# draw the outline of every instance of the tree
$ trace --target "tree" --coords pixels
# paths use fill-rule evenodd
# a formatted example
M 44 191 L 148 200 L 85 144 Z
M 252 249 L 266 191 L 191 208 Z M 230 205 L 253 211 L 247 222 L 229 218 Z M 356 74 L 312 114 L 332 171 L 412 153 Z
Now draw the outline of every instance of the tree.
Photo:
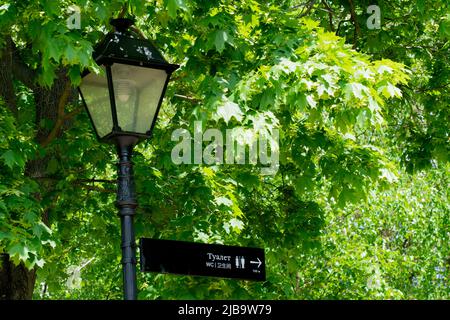
M 173 278 L 140 274 L 140 298 L 270 297 L 298 297 L 300 280 L 299 268 L 306 265 L 301 257 L 328 257 L 330 253 L 320 251 L 323 233 L 328 227 L 330 210 L 342 210 L 350 204 L 367 201 L 371 189 L 381 190 L 397 180 L 396 158 L 389 155 L 393 145 L 408 145 L 400 130 L 385 131 L 388 125 L 400 123 L 403 118 L 392 114 L 392 108 L 400 105 L 410 73 L 403 64 L 387 59 L 383 51 L 373 53 L 355 22 L 362 7 L 321 3 L 342 15 L 349 9 L 357 32 L 350 46 L 343 37 L 352 26 L 345 24 L 343 33 L 331 23 L 330 32 L 309 17 L 322 17 L 315 9 L 319 2 L 311 1 L 306 8 L 291 2 L 165 0 L 152 2 L 132 1 L 73 1 L 81 10 L 81 30 L 69 29 L 66 22 L 69 2 L 32 1 L 4 2 L 0 8 L 1 103 L 0 184 L 0 250 L 3 262 L 0 271 L 0 297 L 8 299 L 31 299 L 37 273 L 39 288 L 34 289 L 36 297 L 120 298 L 119 229 L 114 207 L 114 156 L 110 148 L 97 142 L 75 91 L 82 69 L 98 70 L 91 57 L 93 46 L 107 30 L 109 17 L 133 11 L 138 26 L 172 61 L 182 65 L 170 85 L 153 138 L 137 147 L 135 162 L 139 208 L 136 224 L 137 236 L 156 237 L 266 247 L 269 279 L 265 283 L 251 284 L 227 280 L 214 281 L 187 277 Z M 240 127 L 237 146 L 251 145 L 258 136 L 274 137 L 274 130 L 279 130 L 279 169 L 275 175 L 262 175 L 259 166 L 248 165 L 173 164 L 170 155 L 174 145 L 170 133 L 183 127 L 192 133 L 195 121 L 200 121 L 204 129 L 215 127 L 225 135 L 226 129 Z M 91 281 L 79 282 L 82 271 Z M 445 8 L 436 4 L 436 16 Z M 403 61 L 404 56 L 393 55 L 394 60 Z M 248 138 L 247 132 L 257 132 L 256 136 Z
M 449 59 L 448 50 L 450 31 L 450 8 L 448 3 L 444 1 L 357 1 L 344 0 L 340 1 L 315 1 L 309 13 L 320 21 L 323 27 L 349 40 L 354 48 L 370 54 L 375 58 L 387 58 L 404 63 L 412 72 L 408 86 L 401 86 L 403 99 L 397 100 L 385 118 L 389 123 L 390 139 L 397 142 L 396 148 L 403 164 L 411 172 L 415 171 L 448 161 L 449 148 L 448 141 L 448 106 L 450 85 L 449 80 Z M 368 27 L 374 11 L 368 8 L 376 4 L 380 13 L 380 28 Z

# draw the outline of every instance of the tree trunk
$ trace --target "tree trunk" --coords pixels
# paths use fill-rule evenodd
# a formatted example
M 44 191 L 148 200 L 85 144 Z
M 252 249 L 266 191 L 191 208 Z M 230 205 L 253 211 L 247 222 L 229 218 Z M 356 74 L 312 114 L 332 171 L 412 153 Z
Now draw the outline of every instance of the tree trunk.
M 34 99 L 36 110 L 35 126 L 36 130 L 36 135 L 35 139 L 44 149 L 55 138 L 59 137 L 63 128 L 68 125 L 64 117 L 64 106 L 78 96 L 74 89 L 70 87 L 70 83 L 66 75 L 66 70 L 62 69 L 57 72 L 57 78 L 54 82 L 52 88 L 46 88 L 36 85 L 30 86 L 34 94 Z M 9 259 L 9 255 L 0 252 L 0 300 L 13 300 L 32 299 L 36 278 L 36 269 L 28 270 L 22 262 L 17 266 Z M 48 160 L 55 154 L 54 149 L 42 158 L 34 159 L 28 162 L 25 169 L 25 175 L 33 179 L 37 179 L 45 177 Z M 0 91 L 0 95 L 7 101 L 7 105 L 15 112 L 15 102 L 12 98 L 8 100 L 8 97 L 14 97 L 15 93 L 10 90 L 5 90 L 12 88 L 12 78 L 4 78 L 5 73 L 0 71 L 0 87 L 5 83 L 11 85 L 11 88 L 7 87 L 3 87 Z M 34 195 L 39 202 L 53 189 L 55 182 L 51 183 L 44 183 L 40 181 L 40 191 Z M 9 60 L 4 58 L 7 55 L 0 53 L 0 67 L 4 65 L 9 67 L 9 71 L 12 71 L 12 63 L 6 64 Z M 51 120 L 56 126 L 52 129 L 46 129 L 40 125 L 42 120 Z M 48 208 L 44 208 L 42 221 L 49 226 Z
M 23 263 L 22 263 L 17 266 L 9 259 L 9 255 L 1 253 L 0 258 L 1 263 L 0 268 L 0 300 L 27 300 L 32 299 L 36 276 L 36 270 L 27 270 Z
M 26 64 L 21 55 L 21 48 L 17 47 L 12 37 L 7 32 L 0 47 L 0 96 L 14 115 L 18 117 L 17 97 L 17 89 L 13 82 L 18 80 L 30 89 L 33 93 L 35 108 L 35 126 L 36 132 L 35 141 L 43 148 L 47 149 L 46 156 L 28 161 L 25 170 L 25 175 L 33 179 L 39 179 L 45 177 L 48 160 L 52 157 L 57 156 L 58 151 L 48 147 L 53 140 L 61 135 L 61 131 L 69 126 L 70 121 L 65 112 L 65 107 L 69 102 L 78 100 L 78 93 L 70 85 L 70 81 L 66 75 L 67 71 L 64 67 L 57 70 L 55 80 L 50 88 L 41 86 L 36 81 L 37 71 Z M 11 262 L 8 255 L 0 251 L 0 299 L 31 299 L 36 278 L 36 270 L 27 270 L 23 263 L 17 266 Z M 48 197 L 56 182 L 50 183 L 44 183 L 39 180 L 40 191 L 34 195 L 38 201 Z M 49 225 L 49 209 L 44 207 L 42 221 Z M 50 120 L 54 125 L 52 129 L 41 125 L 43 120 Z

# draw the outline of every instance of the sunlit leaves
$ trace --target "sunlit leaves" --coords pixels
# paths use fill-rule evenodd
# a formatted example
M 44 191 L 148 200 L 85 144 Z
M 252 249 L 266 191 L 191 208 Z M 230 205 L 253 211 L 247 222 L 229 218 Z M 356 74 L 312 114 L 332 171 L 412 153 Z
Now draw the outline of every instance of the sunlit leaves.
M 227 100 L 225 102 L 217 107 L 217 117 L 221 118 L 227 123 L 229 122 L 232 117 L 233 117 L 239 122 L 241 122 L 243 118 L 243 113 L 240 107 L 235 103 L 231 101 Z
M 188 9 L 184 0 L 164 0 L 165 4 L 168 11 L 168 13 L 171 18 L 175 18 L 177 16 L 177 12 L 178 10 L 187 11 Z
M 449 229 L 448 205 L 441 201 L 448 196 L 446 189 L 434 186 L 431 179 L 441 184 L 447 184 L 449 179 L 445 177 L 447 169 L 410 176 L 403 175 L 394 189 L 382 191 L 374 189 L 369 197 L 367 206 L 348 206 L 344 209 L 326 213 L 327 225 L 323 233 L 324 246 L 321 250 L 323 261 L 319 255 L 309 261 L 304 268 L 309 275 L 305 278 L 326 278 L 328 284 L 321 289 L 310 291 L 309 298 L 328 298 L 337 297 L 349 299 L 364 297 L 371 299 L 440 299 L 448 297 L 449 289 L 444 280 L 449 273 L 447 258 L 450 246 L 441 246 L 436 243 L 448 241 L 449 233 L 443 230 Z

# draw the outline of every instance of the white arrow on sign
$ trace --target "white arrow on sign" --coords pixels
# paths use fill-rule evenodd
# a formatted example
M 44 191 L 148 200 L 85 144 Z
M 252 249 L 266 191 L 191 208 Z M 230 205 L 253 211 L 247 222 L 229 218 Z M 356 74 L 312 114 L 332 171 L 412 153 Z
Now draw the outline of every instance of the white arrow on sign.
M 257 267 L 258 269 L 260 267 L 262 263 L 258 257 L 257 258 L 258 261 L 250 261 L 250 264 L 258 264 Z

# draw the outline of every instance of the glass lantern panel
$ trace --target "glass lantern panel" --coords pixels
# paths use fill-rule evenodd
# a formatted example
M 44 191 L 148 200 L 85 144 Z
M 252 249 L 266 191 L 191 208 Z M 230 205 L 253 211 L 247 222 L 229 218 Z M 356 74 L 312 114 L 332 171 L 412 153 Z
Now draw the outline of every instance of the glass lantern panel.
M 151 127 L 164 87 L 167 78 L 167 74 L 165 70 L 114 63 L 111 67 L 118 121 L 119 127 L 124 131 L 139 133 L 145 134 Z
M 105 68 L 103 66 L 101 74 L 90 73 L 83 78 L 80 88 L 94 126 L 100 138 L 104 137 L 112 131 L 113 125 L 112 114 L 110 104 L 109 93 Z

